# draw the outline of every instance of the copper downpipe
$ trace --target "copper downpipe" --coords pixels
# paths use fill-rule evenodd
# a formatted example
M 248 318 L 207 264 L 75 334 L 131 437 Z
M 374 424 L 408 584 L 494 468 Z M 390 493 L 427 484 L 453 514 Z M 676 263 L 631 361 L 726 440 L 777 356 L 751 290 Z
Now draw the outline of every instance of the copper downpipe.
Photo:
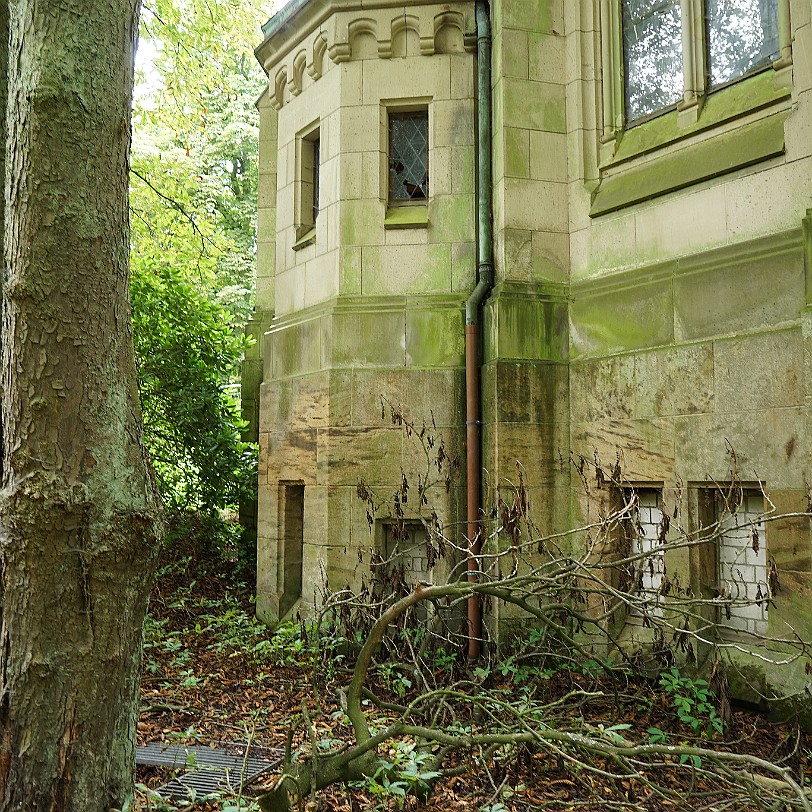
M 480 339 L 479 326 L 483 301 L 493 286 L 492 168 L 491 159 L 492 124 L 491 81 L 491 36 L 488 2 L 477 0 L 476 7 L 477 55 L 477 189 L 478 244 L 477 284 L 467 301 L 465 310 L 466 380 L 467 565 L 468 583 L 477 582 L 480 576 L 480 558 L 482 542 L 481 454 Z M 481 602 L 478 594 L 471 594 L 468 599 L 468 660 L 476 660 L 480 657 L 482 642 L 482 621 Z
M 479 384 L 479 333 L 478 324 L 466 324 L 466 466 L 467 492 L 467 537 L 468 541 L 467 576 L 469 582 L 477 582 L 479 575 L 479 557 L 481 550 L 481 526 L 479 513 L 481 508 L 481 436 Z M 478 594 L 471 594 L 468 599 L 468 660 L 477 660 L 481 654 L 482 620 L 480 600 Z

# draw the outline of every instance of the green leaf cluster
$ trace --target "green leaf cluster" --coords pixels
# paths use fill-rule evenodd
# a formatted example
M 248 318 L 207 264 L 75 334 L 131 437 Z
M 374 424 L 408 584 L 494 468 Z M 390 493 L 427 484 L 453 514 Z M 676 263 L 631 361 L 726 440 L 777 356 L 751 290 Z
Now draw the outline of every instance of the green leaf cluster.
M 209 532 L 215 531 L 222 511 L 253 495 L 257 449 L 240 439 L 239 366 L 245 346 L 243 328 L 253 309 L 258 126 L 255 102 L 266 80 L 251 52 L 268 11 L 268 2 L 221 0 L 150 0 L 143 7 L 141 42 L 153 59 L 137 74 L 130 198 L 131 226 L 131 297 L 134 335 L 146 441 L 152 457 L 159 487 L 172 518 L 197 514 Z
M 233 331 L 221 307 L 201 294 L 171 262 L 158 262 L 148 271 L 134 268 L 131 281 L 134 332 L 145 432 L 160 489 L 169 509 L 178 512 L 201 511 L 208 514 L 237 503 L 245 490 L 251 488 L 255 473 L 255 455 L 253 447 L 241 441 L 238 405 L 227 377 L 240 358 L 243 342 Z
M 715 694 L 704 679 L 695 679 L 681 674 L 678 668 L 673 667 L 661 674 L 659 682 L 664 691 L 671 697 L 672 703 L 681 722 L 690 727 L 695 734 L 702 733 L 709 738 L 715 734 L 723 734 L 725 725 L 714 707 Z

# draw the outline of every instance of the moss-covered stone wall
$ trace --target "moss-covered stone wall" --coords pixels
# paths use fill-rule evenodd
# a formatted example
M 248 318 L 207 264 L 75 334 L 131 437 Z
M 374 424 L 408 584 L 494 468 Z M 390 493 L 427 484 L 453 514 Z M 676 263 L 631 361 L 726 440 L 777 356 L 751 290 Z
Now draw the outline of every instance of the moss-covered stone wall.
M 482 337 L 483 455 L 486 502 L 521 469 L 534 521 L 542 533 L 574 527 L 591 515 L 569 464 L 570 454 L 613 464 L 619 452 L 627 482 L 661 491 L 689 532 L 699 532 L 707 483 L 729 481 L 733 449 L 738 474 L 752 489 L 763 486 L 778 511 L 803 512 L 812 475 L 809 407 L 812 385 L 810 298 L 812 173 L 812 27 L 808 0 L 782 0 L 789 39 L 774 65 L 646 122 L 624 128 L 618 107 L 623 81 L 606 38 L 613 5 L 595 0 L 493 0 L 493 213 L 496 284 L 484 307 Z M 262 342 L 259 614 L 270 621 L 278 617 L 284 568 L 280 501 L 285 482 L 305 488 L 303 609 L 315 600 L 325 572 L 334 587 L 358 583 L 382 532 L 354 492 L 361 477 L 382 494 L 418 474 L 426 458 L 381 411 L 381 396 L 419 422 L 433 418 L 452 455 L 464 458 L 463 305 L 476 280 L 474 2 L 440 4 L 375 0 L 360 12 L 347 0 L 299 4 L 300 11 L 258 49 L 270 78 L 262 142 L 276 150 L 277 164 L 267 161 L 259 243 L 265 302 L 275 313 Z M 399 209 L 388 202 L 387 111 L 394 105 L 429 110 L 430 194 L 424 205 Z M 812 634 L 812 614 L 800 611 L 811 590 L 812 550 L 806 517 L 768 524 L 765 544 L 784 585 L 769 613 L 769 635 L 782 634 L 790 617 Z M 322 200 L 313 238 L 301 243 L 296 144 L 317 123 L 322 147 Z M 712 550 L 670 555 L 667 565 L 697 591 L 710 589 L 719 572 Z M 452 525 L 464 515 L 463 477 L 434 493 L 439 513 Z
M 473 3 L 416 3 L 404 17 L 403 8 L 385 0 L 359 10 L 340 2 L 324 7 L 304 6 L 297 27 L 280 30 L 259 52 L 270 77 L 273 104 L 278 113 L 278 160 L 274 318 L 264 336 L 260 418 L 260 465 L 258 613 L 269 622 L 286 609 L 285 487 L 304 487 L 302 599 L 290 609 L 310 613 L 328 577 L 332 587 L 357 586 L 369 575 L 370 555 L 382 547 L 383 522 L 392 506 L 385 503 L 371 525 L 356 489 L 362 478 L 381 500 L 389 498 L 405 477 L 415 484 L 426 476 L 426 458 L 418 442 L 390 419 L 392 406 L 420 426 L 425 422 L 454 455 L 462 454 L 464 387 L 464 302 L 475 276 Z M 428 112 L 429 198 L 408 207 L 389 202 L 389 111 L 416 109 Z M 300 143 L 317 129 L 321 149 L 319 210 L 314 232 L 302 240 Z M 432 506 L 444 520 L 456 526 L 464 480 L 432 491 Z M 417 505 L 406 505 L 406 516 L 416 516 Z

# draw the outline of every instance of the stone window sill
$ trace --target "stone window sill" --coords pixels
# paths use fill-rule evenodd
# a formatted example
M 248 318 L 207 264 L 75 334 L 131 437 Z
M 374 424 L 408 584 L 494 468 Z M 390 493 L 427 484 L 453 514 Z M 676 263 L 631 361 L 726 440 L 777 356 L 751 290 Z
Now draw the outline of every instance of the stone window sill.
M 316 230 L 314 226 L 299 237 L 292 247 L 295 252 L 315 243 L 316 239 Z
M 394 206 L 388 208 L 384 220 L 384 229 L 390 229 L 421 228 L 427 228 L 429 224 L 428 209 L 426 204 L 416 205 Z
M 601 179 L 592 196 L 590 216 L 594 217 L 686 187 L 784 153 L 784 123 L 789 111 L 786 103 L 791 95 L 791 66 L 778 70 L 767 70 L 708 95 L 701 110 L 693 110 L 694 120 L 686 119 L 686 110 L 675 110 L 619 133 L 615 139 L 604 145 L 601 163 Z M 732 128 L 728 125 L 745 116 L 756 116 L 760 113 L 762 117 Z M 679 143 L 699 134 L 708 137 L 685 145 Z M 643 157 L 650 158 L 644 163 L 626 164 Z

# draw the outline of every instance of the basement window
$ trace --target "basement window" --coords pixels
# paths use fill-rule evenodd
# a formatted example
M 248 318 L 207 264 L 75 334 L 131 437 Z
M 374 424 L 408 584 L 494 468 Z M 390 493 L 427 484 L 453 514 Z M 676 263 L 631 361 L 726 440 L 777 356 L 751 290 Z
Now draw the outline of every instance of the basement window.
M 741 491 L 739 504 L 726 503 L 719 512 L 719 537 L 717 546 L 720 608 L 719 623 L 731 629 L 759 636 L 766 636 L 768 627 L 768 604 L 769 594 L 765 526 L 763 521 L 764 501 L 761 492 L 754 490 Z
M 640 555 L 645 556 L 635 561 L 631 570 L 632 582 L 630 591 L 641 601 L 630 610 L 630 618 L 640 618 L 649 615 L 660 617 L 663 611 L 660 596 L 665 570 L 664 554 L 661 548 L 667 527 L 664 522 L 660 490 L 645 488 L 627 492 L 625 497 L 628 503 L 632 503 L 629 519 L 627 523 L 628 553 L 634 556 Z
M 304 494 L 305 488 L 303 482 L 280 482 L 279 487 L 279 504 L 278 579 L 280 588 L 279 609 L 280 618 L 287 613 L 301 596 L 303 580 L 304 507 Z
M 422 521 L 401 521 L 399 522 L 386 522 L 383 527 L 383 548 L 381 552 L 384 559 L 386 569 L 391 573 L 398 572 L 406 587 L 410 590 L 419 583 L 430 583 L 429 563 L 427 556 L 427 531 Z
M 394 595 L 399 598 L 410 593 L 420 584 L 428 584 L 432 582 L 431 568 L 433 564 L 428 557 L 428 534 L 425 526 L 421 520 L 393 520 L 382 523 L 382 536 L 379 549 L 382 558 L 380 574 L 384 595 Z M 428 606 L 423 602 L 413 607 L 407 614 L 406 624 L 411 625 L 414 621 L 423 622 L 428 618 L 429 612 Z

